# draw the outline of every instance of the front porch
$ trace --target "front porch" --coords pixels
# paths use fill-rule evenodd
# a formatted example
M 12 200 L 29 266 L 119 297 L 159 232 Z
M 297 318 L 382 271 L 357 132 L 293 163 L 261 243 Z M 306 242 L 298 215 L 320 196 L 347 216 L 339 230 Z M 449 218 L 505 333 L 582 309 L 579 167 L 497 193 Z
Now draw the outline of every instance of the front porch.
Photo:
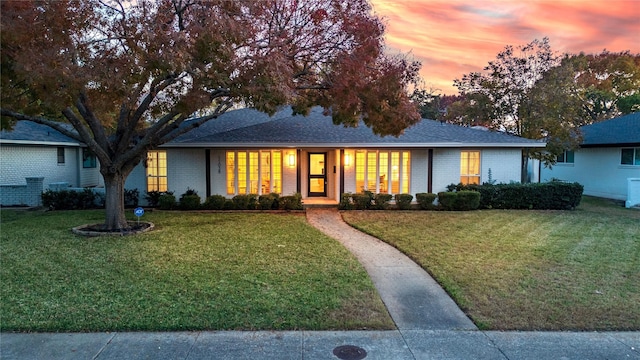
M 303 209 L 312 208 L 337 208 L 339 203 L 335 200 L 327 197 L 309 197 L 302 200 L 303 204 Z

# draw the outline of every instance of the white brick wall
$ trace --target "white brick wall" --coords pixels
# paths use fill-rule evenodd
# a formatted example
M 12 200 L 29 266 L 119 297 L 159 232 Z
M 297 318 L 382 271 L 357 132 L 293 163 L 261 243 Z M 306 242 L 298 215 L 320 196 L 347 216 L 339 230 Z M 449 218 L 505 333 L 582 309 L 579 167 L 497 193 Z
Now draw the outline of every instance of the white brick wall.
M 627 196 L 627 179 L 640 177 L 640 166 L 621 165 L 621 147 L 613 148 L 595 148 L 579 149 L 575 151 L 574 164 L 556 164 L 551 168 L 543 166 L 541 173 L 541 182 L 549 181 L 553 178 L 571 182 L 578 182 L 584 186 L 584 194 L 601 197 L 622 200 L 626 200 Z
M 197 191 L 198 195 L 204 200 L 206 196 L 206 174 L 205 153 L 205 149 L 169 149 L 167 152 L 167 165 L 168 163 L 167 173 L 168 190 L 173 191 L 177 200 L 189 188 Z
M 65 148 L 65 164 L 57 164 L 57 147 L 53 146 L 2 145 L 0 148 L 0 183 L 5 185 L 24 184 L 26 177 L 44 177 L 44 182 L 45 186 L 50 183 L 57 182 L 67 182 L 72 186 L 80 186 L 78 179 L 78 165 L 77 161 L 78 152 L 78 148 Z
M 460 149 L 434 149 L 433 164 L 433 187 L 432 192 L 435 193 L 446 191 L 446 186 L 453 183 L 458 184 L 460 181 Z
M 521 149 L 483 149 L 481 152 L 481 183 L 489 180 L 489 169 L 491 169 L 492 177 L 496 184 L 501 183 L 520 182 L 521 178 L 521 173 L 522 153 Z

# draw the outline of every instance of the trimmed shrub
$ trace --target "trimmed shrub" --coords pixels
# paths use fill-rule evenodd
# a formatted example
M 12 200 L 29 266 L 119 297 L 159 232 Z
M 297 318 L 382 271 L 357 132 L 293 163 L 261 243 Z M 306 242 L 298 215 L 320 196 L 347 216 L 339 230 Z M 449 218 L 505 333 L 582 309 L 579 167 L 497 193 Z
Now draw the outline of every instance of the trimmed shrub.
M 96 208 L 100 207 L 98 204 L 101 197 L 97 195 L 94 191 L 89 188 L 86 188 L 81 191 L 71 190 L 62 190 L 58 191 L 48 190 L 42 193 L 41 196 L 43 206 L 47 207 L 54 210 L 79 210 Z
M 372 206 L 373 194 L 370 192 L 366 191 L 366 192 L 355 194 L 352 195 L 352 199 L 354 206 L 355 210 L 367 210 L 371 208 Z
M 437 194 L 438 198 L 438 202 L 440 206 L 442 209 L 447 211 L 451 211 L 455 210 L 457 199 L 458 192 L 440 192 Z
M 227 199 L 224 196 L 220 195 L 213 195 L 206 198 L 204 204 L 203 203 L 203 208 L 209 210 L 222 210 L 224 209 L 224 205 Z
M 231 199 L 226 199 L 223 206 L 223 210 L 236 210 L 236 203 Z
M 158 199 L 158 205 L 159 209 L 164 210 L 171 210 L 177 207 L 177 202 L 175 196 L 171 193 L 163 193 Z
M 396 194 L 395 196 L 395 200 L 397 208 L 401 210 L 409 210 L 411 207 L 411 202 L 413 199 L 413 195 L 409 194 Z
M 240 194 L 233 197 L 232 200 L 234 202 L 236 210 L 256 210 L 258 205 L 258 195 L 254 194 Z
M 338 207 L 340 210 L 350 210 L 354 209 L 354 205 L 352 199 L 353 194 L 351 193 L 342 193 L 341 195 L 341 199 L 339 204 Z
M 420 209 L 427 210 L 432 210 L 436 209 L 436 205 L 434 205 L 434 202 L 437 196 L 436 194 L 432 193 L 417 193 L 416 195 L 416 199 L 419 205 Z
M 455 210 L 465 211 L 474 210 L 478 209 L 480 201 L 480 193 L 476 191 L 464 190 L 460 190 L 462 191 L 457 192 L 457 198 L 455 202 Z
M 147 191 L 145 197 L 145 199 L 150 207 L 158 207 L 159 205 L 159 198 L 164 194 L 168 194 L 173 195 L 173 192 L 169 191 L 165 192 L 155 191 Z
M 279 199 L 279 209 L 284 210 L 301 210 L 303 209 L 302 204 L 302 198 L 300 193 L 296 193 L 296 194 L 289 196 L 281 196 Z
M 374 204 L 372 208 L 374 209 L 383 210 L 388 209 L 389 205 L 389 203 L 392 199 L 394 195 L 381 193 L 380 194 L 376 194 L 373 199 Z
M 273 193 L 269 193 L 271 194 L 261 195 L 258 197 L 258 201 L 259 207 L 262 210 L 266 210 L 277 209 L 277 204 L 279 196 L 280 195 Z
M 186 192 L 181 195 L 179 202 L 180 208 L 184 210 L 195 210 L 201 208 L 201 199 L 195 190 L 188 188 Z

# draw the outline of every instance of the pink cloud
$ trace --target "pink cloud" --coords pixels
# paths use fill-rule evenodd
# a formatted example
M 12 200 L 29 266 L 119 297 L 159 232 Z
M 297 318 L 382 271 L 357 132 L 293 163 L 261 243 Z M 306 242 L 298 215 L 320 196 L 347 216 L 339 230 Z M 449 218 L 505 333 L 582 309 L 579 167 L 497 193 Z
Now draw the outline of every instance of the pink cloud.
M 390 49 L 408 52 L 423 63 L 422 75 L 427 83 L 447 94 L 458 93 L 452 85 L 452 80 L 472 71 L 479 71 L 507 45 L 519 46 L 549 36 L 553 50 L 563 53 L 595 53 L 603 50 L 640 52 L 640 0 L 622 0 L 508 1 L 481 0 L 477 1 L 447 0 L 372 0 L 375 13 L 385 18 L 387 26 L 386 40 Z

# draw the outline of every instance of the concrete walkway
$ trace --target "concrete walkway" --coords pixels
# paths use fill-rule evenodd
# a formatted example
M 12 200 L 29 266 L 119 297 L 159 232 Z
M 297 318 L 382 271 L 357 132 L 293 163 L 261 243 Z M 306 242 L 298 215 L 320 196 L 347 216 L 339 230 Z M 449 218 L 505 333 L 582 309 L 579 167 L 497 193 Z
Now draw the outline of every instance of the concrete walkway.
M 180 359 L 189 360 L 212 359 L 248 360 L 259 359 L 305 359 L 381 360 L 454 359 L 534 359 L 538 360 L 565 359 L 631 359 L 640 360 L 640 332 L 511 332 L 479 331 L 433 279 L 421 268 L 394 248 L 345 224 L 337 211 L 328 209 L 311 209 L 307 211 L 308 221 L 326 234 L 338 240 L 360 260 L 371 277 L 398 328 L 392 331 L 282 331 L 240 332 L 236 331 L 151 333 L 141 332 L 51 334 L 53 333 L 0 334 L 0 360 L 42 359 L 53 360 L 82 359 L 112 360 L 143 359 Z
M 329 209 L 318 208 L 306 210 L 308 222 L 327 235 L 341 242 L 348 250 L 352 252 L 363 265 L 372 280 L 396 325 L 399 330 L 477 330 L 476 326 L 459 308 L 456 304 L 429 274 L 409 258 L 393 247 L 371 236 L 361 232 L 346 224 L 337 209 Z

